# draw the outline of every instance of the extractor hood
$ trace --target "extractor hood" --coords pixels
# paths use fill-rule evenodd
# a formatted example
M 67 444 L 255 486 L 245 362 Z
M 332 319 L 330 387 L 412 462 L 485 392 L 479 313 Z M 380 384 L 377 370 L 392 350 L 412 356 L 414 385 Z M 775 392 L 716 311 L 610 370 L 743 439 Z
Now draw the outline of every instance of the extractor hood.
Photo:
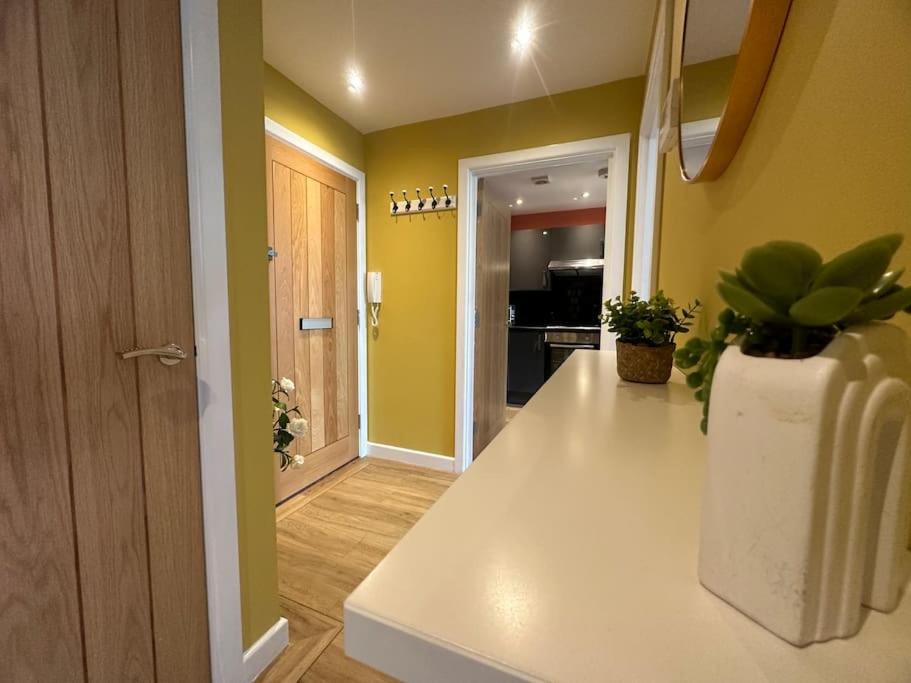
M 547 268 L 550 273 L 555 276 L 567 276 L 594 275 L 603 272 L 604 260 L 591 258 L 587 259 L 561 260 L 549 261 Z

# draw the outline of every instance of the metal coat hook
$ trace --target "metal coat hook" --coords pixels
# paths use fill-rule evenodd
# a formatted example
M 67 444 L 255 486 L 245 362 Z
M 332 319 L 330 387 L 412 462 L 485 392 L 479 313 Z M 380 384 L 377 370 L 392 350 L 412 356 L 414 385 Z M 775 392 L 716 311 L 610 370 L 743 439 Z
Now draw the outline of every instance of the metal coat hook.
M 448 195 L 448 184 L 442 184 L 443 195 L 437 195 L 433 186 L 427 186 L 428 198 L 421 187 L 416 188 L 416 200 L 409 199 L 406 189 L 401 190 L 402 199 L 396 200 L 397 192 L 389 192 L 390 203 L 389 208 L 391 216 L 399 216 L 420 213 L 426 214 L 432 212 L 451 211 L 456 209 L 457 197 Z

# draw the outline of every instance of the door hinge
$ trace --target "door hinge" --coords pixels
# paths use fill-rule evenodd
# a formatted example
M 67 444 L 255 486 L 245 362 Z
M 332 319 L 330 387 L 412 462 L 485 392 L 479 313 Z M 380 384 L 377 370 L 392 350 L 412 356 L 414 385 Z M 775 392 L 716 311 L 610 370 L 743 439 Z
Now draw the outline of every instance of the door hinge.
M 361 428 L 361 416 L 359 413 L 357 416 L 357 427 L 359 431 Z
M 475 307 L 474 316 L 474 324 L 475 328 L 481 327 L 480 326 L 480 322 L 481 322 L 479 310 Z
M 360 207 L 359 203 L 356 203 L 356 220 L 359 220 L 360 218 Z
M 270 261 L 274 260 L 278 255 L 278 252 L 271 246 L 269 246 L 267 250 L 267 259 Z
M 360 328 L 360 310 L 356 308 L 355 313 L 356 323 L 356 327 Z

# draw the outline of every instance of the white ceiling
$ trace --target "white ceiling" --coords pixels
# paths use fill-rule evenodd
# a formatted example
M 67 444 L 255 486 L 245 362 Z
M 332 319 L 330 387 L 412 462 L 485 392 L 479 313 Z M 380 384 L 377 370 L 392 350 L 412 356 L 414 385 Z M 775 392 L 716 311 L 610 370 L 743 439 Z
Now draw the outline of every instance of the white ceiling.
M 686 34 L 683 60 L 686 65 L 698 63 L 722 57 L 738 54 L 743 34 L 749 14 L 752 0 L 688 0 L 687 8 Z
M 607 165 L 607 157 L 603 160 L 587 162 L 531 171 L 525 171 L 501 175 L 485 179 L 485 188 L 501 201 L 513 205 L 511 209 L 513 215 L 588 208 L 605 206 L 607 194 L 607 180 L 597 176 L 597 171 Z M 530 177 L 548 174 L 551 182 L 547 185 L 537 186 L 532 183 Z M 591 194 L 587 199 L 581 195 L 586 190 Z M 515 201 L 522 197 L 523 202 L 520 206 Z
M 356 31 L 356 47 L 352 32 L 352 3 L 348 0 L 263 0 L 264 58 L 314 97 L 363 132 L 456 114 L 640 75 L 645 72 L 656 0 L 353 0 Z M 531 8 L 537 30 L 531 57 L 519 58 L 510 46 L 513 28 L 524 7 Z M 355 60 L 366 86 L 359 96 L 348 92 L 344 75 Z

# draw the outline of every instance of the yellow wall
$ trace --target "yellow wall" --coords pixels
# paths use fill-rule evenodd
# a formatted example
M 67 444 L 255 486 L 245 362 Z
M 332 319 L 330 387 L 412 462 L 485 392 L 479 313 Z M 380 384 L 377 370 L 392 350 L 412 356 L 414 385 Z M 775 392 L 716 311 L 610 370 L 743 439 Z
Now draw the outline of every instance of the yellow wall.
M 241 0 L 219 0 L 222 113 L 230 324 L 236 455 L 240 565 L 244 647 L 250 647 L 278 618 L 273 462 L 271 458 L 270 345 L 268 302 L 265 175 L 264 170 L 262 38 L 260 3 Z
M 626 132 L 632 133 L 630 183 L 631 193 L 635 182 L 635 156 L 645 79 L 635 78 L 451 117 L 370 133 L 366 137 L 368 269 L 383 272 L 383 301 L 379 336 L 368 343 L 370 441 L 451 456 L 454 451 L 454 418 L 457 226 L 455 212 L 394 218 L 389 216 L 387 192 L 420 187 L 449 185 L 450 195 L 457 192 L 458 159 Z M 630 226 L 632 222 L 632 204 L 628 204 Z
M 313 143 L 359 169 L 364 171 L 364 136 L 357 130 L 300 88 L 269 64 L 264 63 L 265 74 L 264 91 L 265 114 L 269 117 Z
M 736 266 L 745 248 L 772 239 L 797 239 L 813 244 L 827 258 L 877 234 L 898 231 L 911 238 L 911 91 L 907 84 L 911 68 L 911 11 L 906 0 L 812 2 L 794 0 L 778 53 L 755 117 L 741 147 L 728 170 L 715 182 L 687 185 L 679 179 L 675 153 L 667 158 L 663 210 L 659 282 L 668 294 L 682 301 L 698 295 L 707 301 L 712 322 L 721 307 L 714 289 L 718 269 Z M 911 244 L 906 242 L 896 257 L 896 264 L 911 267 Z M 911 316 L 901 314 L 895 320 L 911 331 Z
M 687 122 L 719 117 L 724 109 L 737 60 L 737 54 L 683 67 L 683 97 L 681 103 L 681 121 Z

